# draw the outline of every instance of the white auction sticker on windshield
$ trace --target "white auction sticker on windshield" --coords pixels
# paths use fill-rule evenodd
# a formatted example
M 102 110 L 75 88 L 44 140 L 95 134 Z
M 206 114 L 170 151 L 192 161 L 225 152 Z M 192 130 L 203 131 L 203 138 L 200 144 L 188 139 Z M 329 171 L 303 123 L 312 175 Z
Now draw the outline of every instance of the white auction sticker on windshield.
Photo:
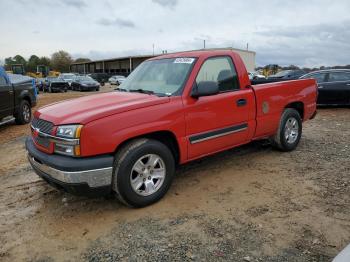
M 174 63 L 181 63 L 192 64 L 195 59 L 193 58 L 176 58 L 174 61 Z

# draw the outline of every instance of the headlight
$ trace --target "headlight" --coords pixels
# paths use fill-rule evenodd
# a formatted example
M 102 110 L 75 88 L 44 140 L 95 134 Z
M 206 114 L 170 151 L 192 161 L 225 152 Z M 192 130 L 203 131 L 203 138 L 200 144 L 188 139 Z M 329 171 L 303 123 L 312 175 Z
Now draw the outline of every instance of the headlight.
M 81 152 L 80 151 L 80 143 L 79 138 L 80 140 L 81 131 L 83 126 L 81 125 L 63 125 L 65 126 L 60 126 L 58 127 L 56 132 L 56 136 L 61 138 L 70 139 L 73 141 L 77 141 L 77 139 L 79 143 L 75 145 L 69 145 L 62 142 L 63 143 L 56 142 L 54 151 L 59 154 L 67 155 L 72 156 L 80 156 Z
M 82 126 L 80 125 L 65 125 L 63 126 L 59 126 L 57 129 L 56 135 L 60 137 L 69 138 L 79 138 Z

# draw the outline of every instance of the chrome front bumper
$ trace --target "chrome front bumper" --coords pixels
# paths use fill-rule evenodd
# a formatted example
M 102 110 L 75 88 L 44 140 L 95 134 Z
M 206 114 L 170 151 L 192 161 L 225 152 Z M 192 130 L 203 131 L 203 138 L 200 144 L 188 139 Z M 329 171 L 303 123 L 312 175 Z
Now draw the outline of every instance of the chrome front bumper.
M 111 167 L 96 169 L 80 171 L 64 171 L 56 169 L 38 161 L 35 158 L 28 154 L 28 159 L 33 168 L 60 182 L 68 184 L 81 184 L 85 183 L 91 188 L 101 187 L 106 186 L 110 186 L 112 182 L 112 176 L 113 168 Z

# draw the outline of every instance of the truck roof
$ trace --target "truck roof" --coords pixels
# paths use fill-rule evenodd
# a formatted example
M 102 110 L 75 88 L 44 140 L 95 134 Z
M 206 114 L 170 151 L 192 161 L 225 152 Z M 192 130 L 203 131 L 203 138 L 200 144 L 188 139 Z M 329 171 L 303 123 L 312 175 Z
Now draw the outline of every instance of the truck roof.
M 221 55 L 228 55 L 235 51 L 235 49 L 227 48 L 229 49 L 205 49 L 199 50 L 187 51 L 172 53 L 162 55 L 149 59 L 150 60 L 154 60 L 167 58 L 184 57 L 197 57 L 195 58 L 202 56 L 210 56 L 214 54 Z

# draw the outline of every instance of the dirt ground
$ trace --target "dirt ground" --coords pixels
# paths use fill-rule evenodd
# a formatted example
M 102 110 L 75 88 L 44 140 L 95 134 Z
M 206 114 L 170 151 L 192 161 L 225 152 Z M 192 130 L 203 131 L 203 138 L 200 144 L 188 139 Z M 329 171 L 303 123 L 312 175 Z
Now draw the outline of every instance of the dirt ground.
M 350 240 L 350 108 L 321 108 L 316 118 L 304 124 L 304 131 L 299 147 L 294 152 L 284 153 L 273 150 L 267 143 L 257 142 L 221 153 L 180 167 L 171 189 L 161 201 L 149 207 L 138 209 L 127 208 L 112 198 L 90 199 L 72 196 L 55 190 L 42 181 L 32 170 L 27 161 L 24 146 L 25 137 L 29 134 L 29 126 L 18 126 L 11 124 L 0 127 L 0 261 L 7 261 L 294 261 L 330 261 Z M 69 92 L 65 94 L 40 94 L 39 106 L 64 99 L 93 94 L 87 93 Z M 110 91 L 109 86 L 102 91 Z

